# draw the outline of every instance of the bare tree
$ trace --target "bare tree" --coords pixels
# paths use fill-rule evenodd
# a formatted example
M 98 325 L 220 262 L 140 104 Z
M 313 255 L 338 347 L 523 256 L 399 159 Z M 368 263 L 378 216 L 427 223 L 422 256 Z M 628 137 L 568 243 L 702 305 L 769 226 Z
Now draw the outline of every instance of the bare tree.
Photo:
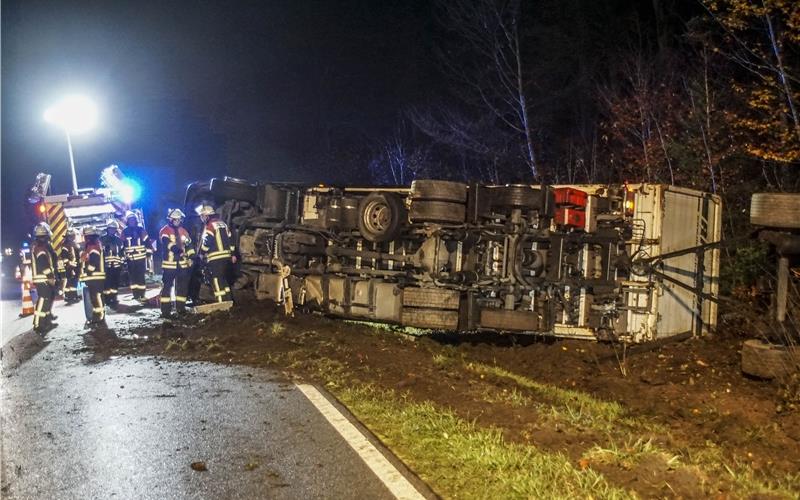
M 371 174 L 375 180 L 382 183 L 398 185 L 406 185 L 419 175 L 428 175 L 431 163 L 431 150 L 428 144 L 413 137 L 408 124 L 405 120 L 401 120 L 391 136 L 377 142 L 371 159 L 368 166 Z
M 605 119 L 603 136 L 615 158 L 621 161 L 621 175 L 650 182 L 667 182 L 671 184 L 678 182 L 679 166 L 673 151 L 681 130 L 679 124 L 683 115 L 688 112 L 686 103 L 678 88 L 676 74 L 671 59 L 665 56 L 657 60 L 646 57 L 641 50 L 632 49 L 630 53 L 620 59 L 620 66 L 608 83 L 599 87 L 599 97 Z M 713 169 L 710 169 L 711 183 L 716 191 Z
M 498 129 L 494 121 L 484 116 L 470 117 L 446 104 L 439 104 L 423 108 L 410 109 L 407 114 L 410 120 L 418 130 L 438 143 L 454 151 L 459 173 L 451 172 L 437 172 L 438 176 L 460 176 L 463 180 L 477 179 L 499 183 L 504 161 L 509 155 L 509 137 Z
M 453 95 L 476 116 L 490 116 L 494 126 L 501 128 L 516 141 L 533 180 L 539 180 L 540 174 L 535 135 L 529 108 L 529 85 L 524 55 L 521 28 L 521 0 L 440 0 L 439 5 L 440 18 L 444 27 L 450 31 L 452 44 L 441 49 L 440 56 L 443 71 L 453 80 Z M 427 117 L 428 126 L 422 128 L 436 139 L 452 145 L 462 145 L 475 152 L 486 146 L 485 141 L 475 137 L 475 127 L 464 128 L 448 127 L 446 123 L 450 117 L 440 116 L 434 119 Z M 439 122 L 439 126 L 431 126 L 432 121 Z M 414 122 L 420 122 L 421 115 Z M 481 151 L 485 156 L 489 151 Z

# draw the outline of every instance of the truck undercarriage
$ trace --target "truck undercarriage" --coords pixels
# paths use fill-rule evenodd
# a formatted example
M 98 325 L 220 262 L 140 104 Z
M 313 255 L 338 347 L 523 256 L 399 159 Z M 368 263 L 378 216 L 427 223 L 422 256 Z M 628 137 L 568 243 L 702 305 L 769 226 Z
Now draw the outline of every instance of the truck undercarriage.
M 717 292 L 718 250 L 711 248 L 683 253 L 679 251 L 719 241 L 720 199 L 706 193 L 660 185 L 493 186 L 434 180 L 417 180 L 409 187 L 340 187 L 252 183 L 229 177 L 190 184 L 186 194 L 187 210 L 204 201 L 212 202 L 234 231 L 240 254 L 238 287 L 253 286 L 256 296 L 345 317 L 424 328 L 469 332 L 481 330 L 542 334 L 602 340 L 645 341 L 686 333 L 700 333 L 716 323 L 716 304 L 701 297 L 713 297 Z M 656 271 L 667 280 L 654 278 L 653 268 L 639 264 L 666 252 L 680 255 Z

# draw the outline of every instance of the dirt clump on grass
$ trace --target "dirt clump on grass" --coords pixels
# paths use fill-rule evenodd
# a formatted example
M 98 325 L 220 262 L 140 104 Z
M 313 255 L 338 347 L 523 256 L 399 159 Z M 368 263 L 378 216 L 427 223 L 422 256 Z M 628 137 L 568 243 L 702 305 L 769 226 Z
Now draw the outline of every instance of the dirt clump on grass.
M 242 298 L 232 311 L 117 332 L 113 342 L 98 343 L 95 348 L 108 351 L 103 354 L 129 354 L 162 356 L 180 360 L 200 360 L 268 367 L 333 388 L 346 384 L 364 384 L 396 392 L 411 401 L 430 402 L 482 427 L 498 429 L 506 440 L 565 455 L 579 469 L 592 469 L 604 475 L 609 482 L 643 496 L 691 497 L 759 495 L 776 483 L 780 491 L 790 491 L 798 484 L 797 465 L 800 461 L 800 414 L 781 405 L 781 387 L 774 383 L 749 379 L 739 372 L 739 338 L 720 336 L 689 340 L 631 354 L 619 346 L 579 341 L 564 341 L 491 335 L 407 335 L 390 328 L 301 313 L 290 319 L 274 304 Z

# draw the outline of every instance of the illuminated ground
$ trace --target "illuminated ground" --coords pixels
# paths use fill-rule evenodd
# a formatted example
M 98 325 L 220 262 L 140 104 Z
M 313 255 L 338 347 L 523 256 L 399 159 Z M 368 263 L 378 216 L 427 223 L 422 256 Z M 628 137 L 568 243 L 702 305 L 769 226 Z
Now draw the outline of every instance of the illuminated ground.
M 109 315 L 111 331 L 88 333 L 83 329 L 82 306 L 56 307 L 61 326 L 42 339 L 30 332 L 5 340 L 2 385 L 2 498 L 306 498 L 335 497 L 390 498 L 384 486 L 295 387 L 271 370 L 197 362 L 177 362 L 149 357 L 124 357 L 97 355 L 104 344 L 116 342 L 113 331 L 157 323 L 155 309 L 135 310 L 132 302 L 127 315 Z M 204 462 L 207 471 L 196 471 L 189 466 L 194 462 Z M 13 318 L 4 315 L 3 331 L 10 331 Z
M 97 355 L 154 356 L 183 361 L 217 362 L 222 370 L 267 368 L 324 385 L 437 492 L 445 498 L 625 498 L 796 497 L 800 484 L 796 466 L 800 457 L 800 414 L 797 396 L 778 384 L 745 378 L 739 369 L 740 338 L 732 333 L 688 341 L 627 355 L 614 346 L 578 341 L 553 341 L 485 335 L 463 336 L 449 335 L 413 336 L 382 327 L 299 313 L 291 319 L 268 301 L 258 302 L 242 294 L 234 310 L 172 328 L 132 328 L 114 344 L 95 346 Z

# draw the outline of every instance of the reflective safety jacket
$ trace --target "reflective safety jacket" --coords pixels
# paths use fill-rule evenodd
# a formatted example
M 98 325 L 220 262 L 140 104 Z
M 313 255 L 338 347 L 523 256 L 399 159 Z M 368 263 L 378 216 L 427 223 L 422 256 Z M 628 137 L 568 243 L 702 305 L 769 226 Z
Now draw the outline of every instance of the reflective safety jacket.
M 104 257 L 107 268 L 116 268 L 121 267 L 124 258 L 123 247 L 124 246 L 123 241 L 119 236 L 106 234 L 100 238 L 104 253 Z
M 123 247 L 125 256 L 128 260 L 136 261 L 146 259 L 148 254 L 151 250 L 151 242 L 149 237 L 145 230 L 137 225 L 133 227 L 126 227 L 122 232 Z
M 37 244 L 34 245 L 32 252 L 32 265 L 33 283 L 45 283 L 51 279 L 55 279 L 56 270 L 54 268 L 54 262 L 52 250 L 49 244 Z
M 80 279 L 85 282 L 97 280 L 105 280 L 105 262 L 102 244 L 98 243 L 87 243 L 85 248 L 81 255 L 82 264 L 81 269 Z
M 161 228 L 159 235 L 160 251 L 162 259 L 162 269 L 189 269 L 192 265 L 191 257 L 195 255 L 195 251 L 193 247 L 191 238 L 187 230 L 182 227 L 176 227 L 168 224 Z
M 203 233 L 202 242 L 200 249 L 200 253 L 206 256 L 208 262 L 212 261 L 226 259 L 230 259 L 233 251 L 235 250 L 231 233 L 228 227 L 224 222 L 217 220 L 210 220 L 206 225 Z
M 80 251 L 78 245 L 73 242 L 72 243 L 65 241 L 62 246 L 60 253 L 60 264 L 59 269 L 66 269 L 68 268 L 77 269 L 79 265 Z

